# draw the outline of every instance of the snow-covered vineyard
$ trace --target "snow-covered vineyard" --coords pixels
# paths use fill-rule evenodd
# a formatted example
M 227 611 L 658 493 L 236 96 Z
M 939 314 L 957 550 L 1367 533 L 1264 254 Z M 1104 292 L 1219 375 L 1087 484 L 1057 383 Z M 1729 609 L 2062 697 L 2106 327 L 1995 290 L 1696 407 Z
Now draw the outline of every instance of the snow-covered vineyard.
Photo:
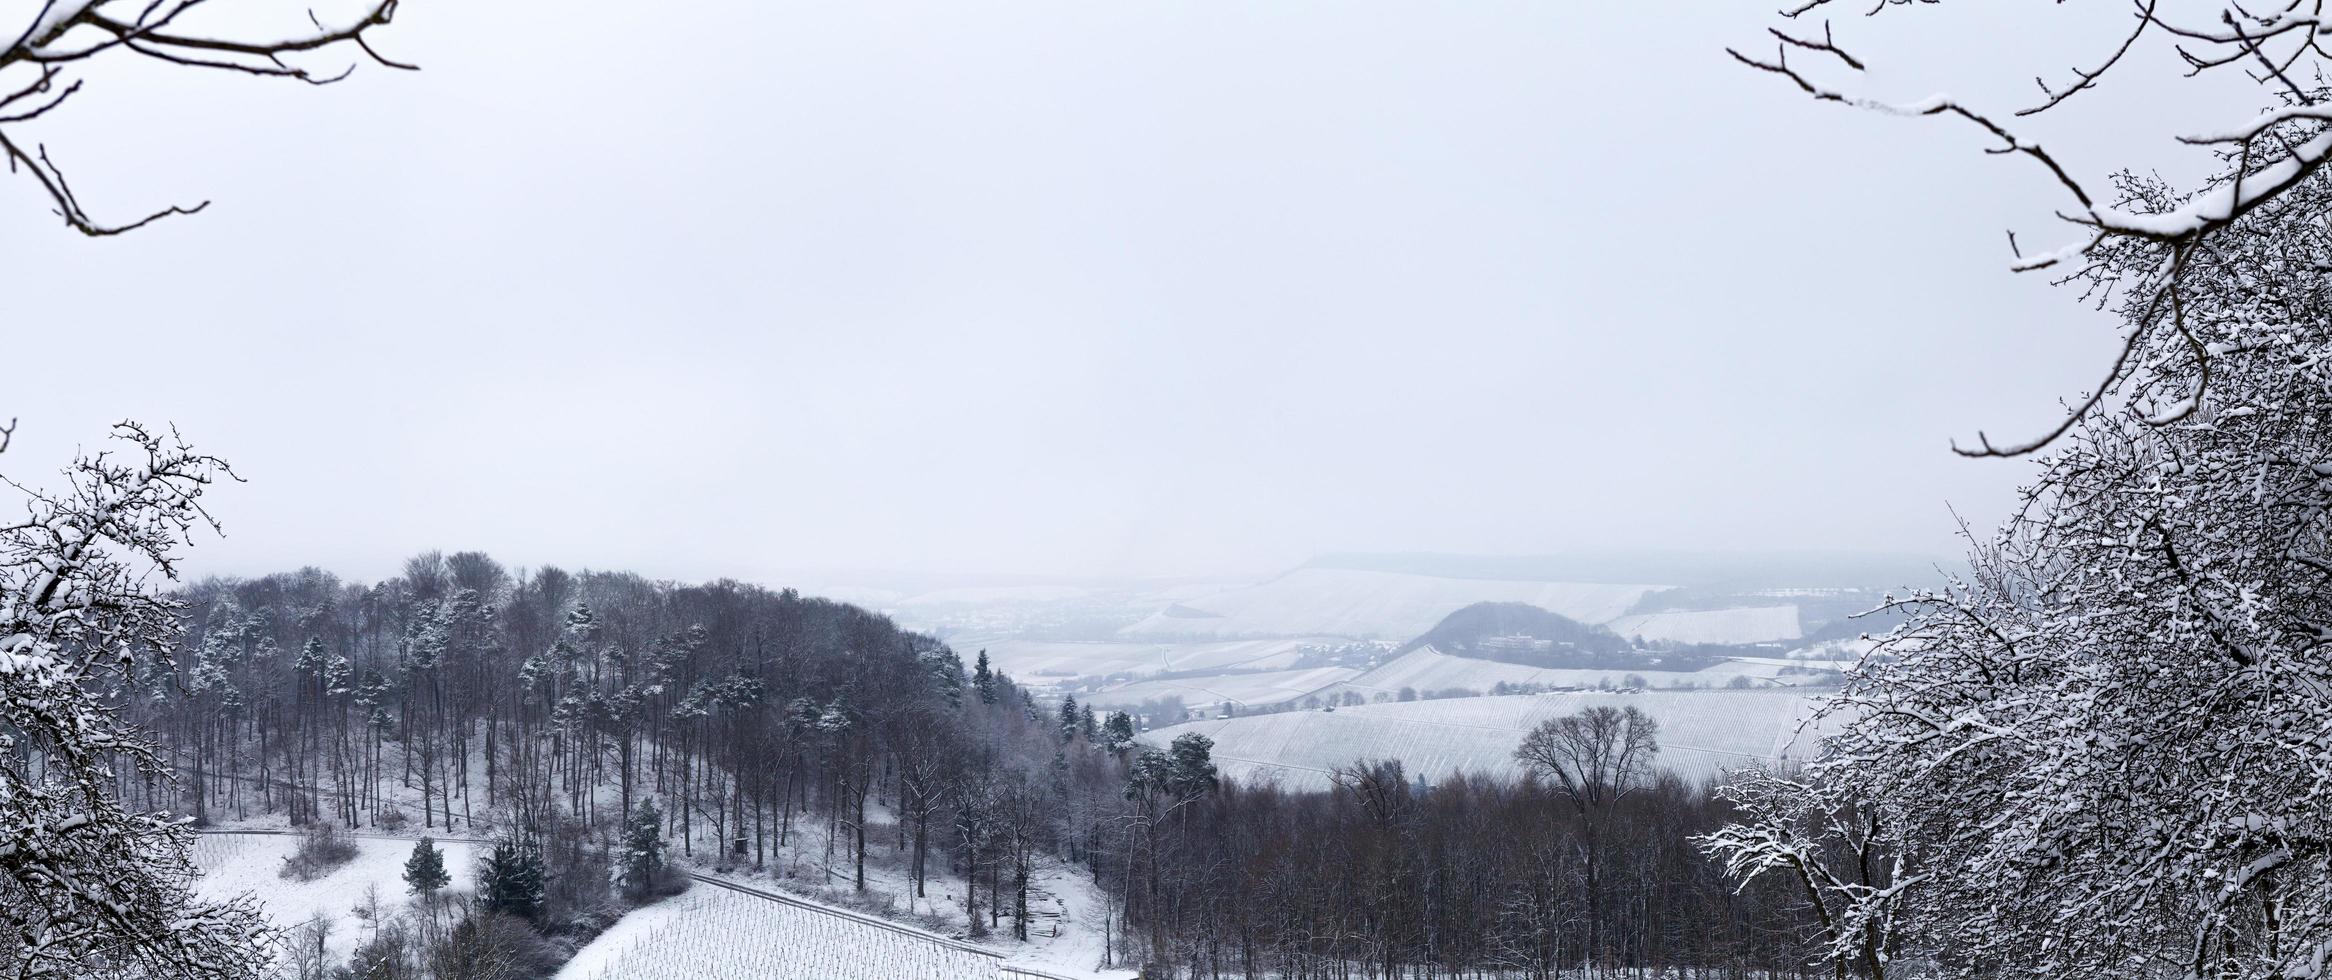
M 635 913 L 583 949 L 561 971 L 557 980 L 744 980 L 769 977 L 814 977 L 835 980 L 984 980 L 1005 977 L 1002 958 L 993 952 L 939 937 L 720 886 L 701 883 L 689 892 Z

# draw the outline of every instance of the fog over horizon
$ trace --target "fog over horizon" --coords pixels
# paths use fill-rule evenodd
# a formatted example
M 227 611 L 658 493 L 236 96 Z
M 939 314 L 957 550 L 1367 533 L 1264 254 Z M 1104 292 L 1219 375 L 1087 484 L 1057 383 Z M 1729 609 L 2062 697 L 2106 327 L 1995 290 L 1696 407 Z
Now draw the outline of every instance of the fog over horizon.
M 697 8 L 683 27 L 651 5 L 564 16 L 551 4 L 413 5 L 379 41 L 419 74 L 366 66 L 330 89 L 128 65 L 37 128 L 93 212 L 116 217 L 209 198 L 210 209 L 117 239 L 87 240 L 30 218 L 0 223 L 16 380 L 0 411 L 21 421 L 5 472 L 37 487 L 117 418 L 172 425 L 248 479 L 207 498 L 228 530 L 189 552 L 187 573 L 246 575 L 310 565 L 375 580 L 420 550 L 485 550 L 514 565 L 628 570 L 686 581 L 880 573 L 1056 580 L 1263 575 L 1339 552 L 1497 555 L 1854 553 L 1954 559 L 1954 507 L 1981 530 L 2006 513 L 2026 463 L 1955 458 L 1948 441 L 2045 431 L 2113 348 L 2111 323 L 2039 277 L 2010 275 L 2004 228 L 2041 249 L 2067 242 L 2054 191 L 2029 164 L 1986 157 L 1966 128 L 1823 107 L 1725 58 L 1725 45 L 1758 45 L 1769 10 L 1753 3 L 1682 20 L 1617 5 L 1294 3 L 1264 7 L 736 3 Z M 1911 11 L 1854 26 L 1889 71 L 1873 89 L 1909 99 L 1939 88 L 2008 108 L 2031 101 L 2031 75 L 2091 59 L 2101 11 L 2066 11 L 2066 42 L 1969 34 L 1961 11 Z M 2096 94 L 2091 112 L 2176 120 L 2199 97 L 2137 80 Z M 2137 157 L 2191 164 L 2171 146 L 2056 133 L 2035 129 L 2076 166 Z M 1970 45 L 1998 45 L 1993 77 L 1921 73 Z M 0 209 L 39 216 L 46 202 L 23 179 L 0 181 Z

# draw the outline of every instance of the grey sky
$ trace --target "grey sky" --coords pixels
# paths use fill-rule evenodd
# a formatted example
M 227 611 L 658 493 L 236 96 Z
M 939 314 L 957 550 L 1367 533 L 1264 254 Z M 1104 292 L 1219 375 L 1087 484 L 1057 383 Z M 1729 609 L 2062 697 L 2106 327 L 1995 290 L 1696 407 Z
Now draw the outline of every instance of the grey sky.
M 1954 459 L 1949 437 L 2029 434 L 2103 368 L 2111 326 L 2038 278 L 2008 275 L 2003 228 L 2053 248 L 2052 193 L 2029 166 L 1982 156 L 1972 132 L 1812 105 L 1725 59 L 1722 45 L 1756 43 L 1770 5 L 1587 3 L 724 3 L 688 5 L 411 0 L 381 43 L 423 73 L 364 68 L 330 89 L 117 65 L 41 133 L 100 220 L 208 196 L 212 209 L 116 240 L 85 241 L 54 225 L 28 180 L 0 179 L 0 324 L 12 370 L 0 413 L 23 418 L 9 474 L 43 476 L 118 416 L 172 422 L 250 478 L 217 497 L 230 537 L 198 549 L 196 571 L 252 572 L 311 562 L 369 578 L 421 548 L 484 548 L 517 563 L 628 568 L 688 579 L 817 567 L 1102 575 L 1266 571 L 1324 551 L 1821 548 L 1955 552 L 1946 500 L 1984 521 L 2002 512 L 2021 465 Z M 2102 10 L 2066 12 L 2065 35 L 2005 41 L 1967 28 L 1979 4 L 1838 22 L 1883 67 L 1877 94 L 2029 100 L 2031 75 L 2096 59 Z M 2096 97 L 2087 121 L 2209 119 L 2124 86 Z M 2126 144 L 2060 143 L 2093 176 L 2129 147 L 2175 162 L 2156 120 Z

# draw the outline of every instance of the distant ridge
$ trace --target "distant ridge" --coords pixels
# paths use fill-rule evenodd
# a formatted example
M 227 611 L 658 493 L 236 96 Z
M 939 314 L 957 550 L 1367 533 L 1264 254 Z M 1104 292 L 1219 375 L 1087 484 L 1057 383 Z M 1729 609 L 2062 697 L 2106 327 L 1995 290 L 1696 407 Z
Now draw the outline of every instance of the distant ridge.
M 1443 553 L 1341 553 L 1318 556 L 1301 567 L 1401 573 L 1463 579 L 1588 582 L 1662 582 L 1674 586 L 1739 590 L 1788 587 L 1887 587 L 1933 583 L 1942 578 L 1937 569 L 1952 570 L 1961 562 L 1907 553 L 1805 551 L 1772 553 L 1647 551 L 1643 552 L 1584 552 L 1560 555 L 1467 555 Z
M 1631 653 L 1630 644 L 1619 635 L 1603 627 L 1582 623 L 1548 610 L 1520 602 L 1479 602 L 1450 613 L 1438 625 L 1395 650 L 1396 655 L 1430 645 L 1446 654 L 1546 666 L 1585 666 L 1581 661 Z M 1530 650 L 1523 639 L 1546 645 L 1543 650 Z

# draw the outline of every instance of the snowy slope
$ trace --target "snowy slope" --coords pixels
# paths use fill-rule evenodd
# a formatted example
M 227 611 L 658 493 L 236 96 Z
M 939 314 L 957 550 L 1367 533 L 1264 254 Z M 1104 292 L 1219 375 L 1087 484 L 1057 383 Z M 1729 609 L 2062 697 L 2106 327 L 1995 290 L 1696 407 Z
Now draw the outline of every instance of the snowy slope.
M 1624 687 L 1638 681 L 1650 688 L 1723 687 L 1742 675 L 1760 683 L 1802 683 L 1808 670 L 1845 670 L 1851 662 L 1773 658 L 1732 658 L 1697 671 L 1668 671 L 1649 669 L 1543 668 L 1445 654 L 1430 646 L 1406 653 L 1345 682 L 1335 691 L 1354 690 L 1373 700 L 1379 694 L 1394 694 L 1405 688 L 1421 693 L 1460 689 L 1486 694 L 1498 684 L 1589 688 L 1601 686 Z M 1210 686 L 1214 679 L 1194 679 L 1181 683 Z
M 1356 668 L 1325 667 L 1317 668 L 1144 681 L 1124 685 L 1087 695 L 1082 700 L 1096 707 L 1132 706 L 1146 700 L 1172 696 L 1181 697 L 1187 707 L 1209 707 L 1222 702 L 1251 706 L 1293 701 L 1361 675 Z
M 1351 679 L 1346 686 L 1370 697 L 1407 688 L 1422 692 L 1459 688 L 1485 694 L 1500 682 L 1512 685 L 1535 684 L 1553 687 L 1594 687 L 1607 682 L 1613 686 L 1624 686 L 1630 676 L 1642 678 L 1648 686 L 1663 687 L 1705 679 L 1697 672 L 1614 669 L 1542 668 L 1445 654 L 1429 646 L 1413 650 Z M 1730 675 L 1714 678 L 1718 684 L 1728 679 Z
M 1445 578 L 1401 573 L 1331 568 L 1303 568 L 1263 583 L 1193 599 L 1149 617 L 1121 631 L 1126 636 L 1294 636 L 1314 634 L 1404 640 L 1423 634 L 1453 611 L 1478 602 L 1520 602 L 1544 608 L 1583 622 L 1600 623 L 1615 619 L 1655 586 L 1644 585 Z
M 1624 616 L 1606 623 L 1608 628 L 1624 637 L 1640 637 L 1648 641 L 1735 644 L 1797 639 L 1802 635 L 1798 607 L 1794 605 L 1770 606 L 1690 611 L 1667 611 Z
M 1100 677 L 1121 673 L 1137 674 L 1214 669 L 1272 669 L 1292 666 L 1298 657 L 1297 648 L 1309 644 L 1331 644 L 1339 641 L 1327 638 L 1303 637 L 1287 639 L 1188 642 L 1127 641 L 1113 642 L 1051 641 L 1012 639 L 967 639 L 950 642 L 968 661 L 984 648 L 995 667 L 1019 679 L 1039 681 L 1075 677 Z
M 289 835 L 206 834 L 198 838 L 192 855 L 200 876 L 196 887 L 199 895 L 225 897 L 248 892 L 258 896 L 271 922 L 288 931 L 319 915 L 335 922 L 325 944 L 333 963 L 342 963 L 367 938 L 364 924 L 354 917 L 351 908 L 375 887 L 385 907 L 402 909 L 410 897 L 402 879 L 404 863 L 412 852 L 414 842 L 403 840 L 351 839 L 358 852 L 356 858 L 312 882 L 283 879 L 279 870 L 297 848 L 299 838 Z M 473 844 L 439 842 L 445 866 L 453 882 L 446 894 L 469 893 L 474 881 L 473 867 L 478 849 Z
M 724 885 L 702 878 L 686 893 L 631 913 L 582 949 L 556 975 L 557 980 L 672 980 L 815 977 L 821 980 L 1018 980 L 1022 977 L 1125 977 L 1128 971 L 1104 971 L 1062 961 L 1099 959 L 1099 948 L 1075 939 L 1054 948 L 1032 939 L 1031 948 L 1010 959 L 998 951 L 765 889 Z M 1060 902 L 1063 917 L 1089 915 L 1089 895 L 1078 894 L 1076 902 Z M 1014 974 L 1009 966 L 1032 971 Z
M 1598 704 L 1640 707 L 1660 724 L 1658 764 L 1696 780 L 1756 760 L 1805 759 L 1813 740 L 1797 732 L 1798 724 L 1810 715 L 1815 699 L 1789 690 L 1620 692 L 1585 692 L 1374 704 L 1329 711 L 1301 711 L 1192 722 L 1143 733 L 1144 742 L 1162 746 L 1183 732 L 1199 732 L 1215 739 L 1214 757 L 1228 775 L 1243 779 L 1274 779 L 1291 788 L 1322 788 L 1331 769 L 1363 759 L 1400 759 L 1413 775 L 1434 779 L 1464 770 L 1519 778 L 1521 771 L 1510 755 L 1525 733 L 1538 723 Z

